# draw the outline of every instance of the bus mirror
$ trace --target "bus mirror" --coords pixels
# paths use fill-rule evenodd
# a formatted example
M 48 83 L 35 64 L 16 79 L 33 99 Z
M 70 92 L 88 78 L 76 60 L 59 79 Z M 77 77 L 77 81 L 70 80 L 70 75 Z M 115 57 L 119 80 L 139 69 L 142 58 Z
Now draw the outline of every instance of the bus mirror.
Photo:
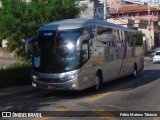
M 81 52 L 82 56 L 82 60 L 83 64 L 87 62 L 88 60 L 88 44 L 84 43 L 82 45 L 82 51 Z
M 94 36 L 96 33 L 96 29 L 92 29 L 92 35 Z
M 83 40 L 88 40 L 90 37 L 90 32 L 86 29 L 84 29 L 83 34 Z
M 83 36 L 84 40 L 87 40 L 91 37 L 89 36 L 91 35 L 87 34 Z
M 89 40 L 91 36 L 90 34 L 87 34 L 83 35 L 83 40 Z
M 24 44 L 25 44 L 25 52 L 26 54 L 30 54 L 31 53 L 33 49 L 32 46 L 32 42 L 36 40 L 36 39 L 35 35 L 34 37 L 32 37 L 26 40 Z
M 83 63 L 86 63 L 88 60 L 88 52 L 85 50 L 83 50 L 82 53 L 82 59 Z

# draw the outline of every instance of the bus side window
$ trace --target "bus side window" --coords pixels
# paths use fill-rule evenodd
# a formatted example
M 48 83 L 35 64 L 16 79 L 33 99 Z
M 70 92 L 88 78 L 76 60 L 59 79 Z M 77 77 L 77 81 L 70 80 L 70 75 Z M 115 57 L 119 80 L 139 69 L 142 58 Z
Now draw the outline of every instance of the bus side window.
M 81 52 L 82 60 L 82 64 L 84 64 L 88 61 L 89 57 L 89 50 L 88 43 L 87 42 L 83 42 L 82 45 Z
M 114 38 L 115 46 L 119 47 L 118 46 L 120 47 L 122 45 L 120 39 L 119 30 L 117 29 L 112 29 L 112 33 Z
M 97 29 L 97 40 L 102 42 L 100 43 L 105 46 L 110 46 L 110 47 L 114 46 L 112 43 L 113 39 L 112 30 L 113 29 L 101 26 L 98 26 Z
M 133 47 L 134 45 L 133 37 L 132 33 L 128 32 L 128 37 L 127 35 L 129 42 L 129 47 Z
M 135 46 L 139 47 L 143 45 L 143 38 L 142 33 L 135 33 L 133 36 L 133 38 L 135 42 Z
M 129 39 L 128 32 L 126 31 L 124 31 L 124 42 L 123 40 L 124 46 L 130 47 L 129 43 Z
M 124 45 L 125 47 L 126 42 L 125 44 L 126 41 L 125 40 L 125 34 L 123 30 L 119 30 L 120 41 L 123 47 Z

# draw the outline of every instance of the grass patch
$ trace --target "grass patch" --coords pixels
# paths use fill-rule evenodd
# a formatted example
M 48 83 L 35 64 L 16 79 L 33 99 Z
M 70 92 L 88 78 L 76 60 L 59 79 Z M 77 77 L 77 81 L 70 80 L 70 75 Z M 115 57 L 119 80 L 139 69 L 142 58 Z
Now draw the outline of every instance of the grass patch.
M 27 85 L 31 84 L 31 79 L 30 75 L 31 71 L 31 66 L 27 64 L 21 63 L 16 63 L 12 64 L 6 68 L 4 69 L 0 69 L 0 88 L 5 87 L 14 86 Z

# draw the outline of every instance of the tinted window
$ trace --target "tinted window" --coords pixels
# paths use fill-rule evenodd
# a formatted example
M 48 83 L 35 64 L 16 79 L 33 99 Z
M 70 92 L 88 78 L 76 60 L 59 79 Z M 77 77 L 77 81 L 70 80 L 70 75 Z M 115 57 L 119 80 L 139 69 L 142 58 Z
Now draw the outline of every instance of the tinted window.
M 34 69 L 36 69 L 36 71 L 44 72 L 53 72 L 57 73 L 64 72 L 76 69 L 79 65 L 79 52 L 77 49 L 77 41 L 81 34 L 81 30 L 79 29 L 73 29 L 73 30 L 55 31 L 40 31 L 37 38 L 38 38 L 39 57 L 35 56 L 34 56 L 33 60 L 39 62 L 33 62 Z
M 113 30 L 110 28 L 98 26 L 97 29 L 97 40 L 100 41 L 102 41 L 100 42 L 106 46 L 112 46 L 110 47 L 115 46 L 114 35 L 113 34 Z
M 56 41 L 56 55 L 58 60 L 61 61 L 65 61 L 77 59 L 77 41 L 80 35 L 80 31 L 78 30 L 72 31 L 74 30 L 69 30 L 71 31 L 62 31 L 57 34 Z

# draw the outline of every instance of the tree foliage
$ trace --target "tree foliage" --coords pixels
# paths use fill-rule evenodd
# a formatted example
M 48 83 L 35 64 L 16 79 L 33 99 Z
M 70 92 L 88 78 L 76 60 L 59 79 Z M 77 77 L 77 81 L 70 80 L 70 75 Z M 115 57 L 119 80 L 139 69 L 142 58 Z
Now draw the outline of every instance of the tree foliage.
M 137 32 L 137 34 L 136 32 L 133 36 L 133 38 L 135 41 L 136 46 L 142 46 L 143 42 L 143 37 L 142 33 Z
M 57 20 L 74 18 L 78 16 L 80 12 L 80 7 L 78 7 L 78 2 L 75 1 L 77 0 L 33 0 L 29 3 L 23 2 L 25 0 L 2 0 L 2 6 L 0 9 L 0 40 L 5 39 L 7 39 L 8 43 L 7 44 L 9 50 L 11 51 L 15 51 L 16 55 L 21 58 L 25 58 L 24 50 L 23 46 L 22 39 L 26 39 L 33 36 L 37 34 L 37 32 L 38 28 L 44 24 Z

